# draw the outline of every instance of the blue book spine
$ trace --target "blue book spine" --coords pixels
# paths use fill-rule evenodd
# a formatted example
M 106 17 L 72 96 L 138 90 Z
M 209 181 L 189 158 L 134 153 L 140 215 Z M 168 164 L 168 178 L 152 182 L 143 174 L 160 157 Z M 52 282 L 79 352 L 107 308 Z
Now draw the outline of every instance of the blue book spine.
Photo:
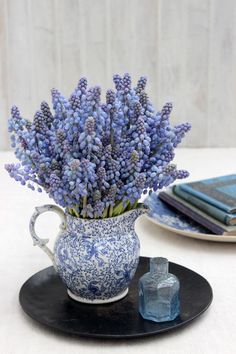
M 185 191 L 190 194 L 197 197 L 197 198 L 201 199 L 214 206 L 228 213 L 232 212 L 231 211 L 231 207 L 230 207 L 224 203 L 210 197 L 202 192 L 198 191 L 194 189 L 190 186 L 186 184 L 182 184 L 178 186 L 181 190 Z
M 203 217 L 193 210 L 180 202 L 168 194 L 164 192 L 160 192 L 158 196 L 162 200 L 187 216 L 191 219 L 195 221 L 209 230 L 215 234 L 219 234 L 220 235 L 224 234 L 226 230 L 222 227 L 219 226 L 207 219 L 207 218 Z
M 218 208 L 217 208 L 210 204 L 181 189 L 179 185 L 177 185 L 173 187 L 173 191 L 176 195 L 185 200 L 194 206 L 195 206 L 207 214 L 227 225 L 236 225 L 236 214 L 229 214 L 222 210 Z

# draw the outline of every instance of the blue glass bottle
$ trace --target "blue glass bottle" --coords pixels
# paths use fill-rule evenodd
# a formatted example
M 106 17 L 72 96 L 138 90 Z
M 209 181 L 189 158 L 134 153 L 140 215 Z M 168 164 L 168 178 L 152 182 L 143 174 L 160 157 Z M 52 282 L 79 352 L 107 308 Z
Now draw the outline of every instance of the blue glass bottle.
M 179 291 L 180 286 L 178 278 L 172 274 L 168 272 L 168 259 L 160 257 L 150 258 L 150 271 L 142 276 L 139 281 L 139 311 L 143 318 L 149 320 L 157 322 L 161 322 L 174 320 L 178 316 L 180 312 Z

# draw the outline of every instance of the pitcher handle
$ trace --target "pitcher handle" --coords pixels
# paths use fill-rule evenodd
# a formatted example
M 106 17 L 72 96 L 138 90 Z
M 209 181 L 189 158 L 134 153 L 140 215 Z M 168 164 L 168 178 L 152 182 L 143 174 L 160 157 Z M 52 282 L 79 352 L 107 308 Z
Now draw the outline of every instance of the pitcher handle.
M 65 214 L 63 210 L 57 206 L 48 204 L 50 205 L 45 205 L 38 207 L 35 208 L 35 212 L 33 214 L 30 220 L 29 227 L 30 233 L 33 240 L 33 245 L 35 246 L 36 245 L 40 247 L 49 257 L 53 263 L 54 265 L 54 256 L 53 252 L 45 245 L 49 242 L 49 239 L 43 239 L 37 236 L 37 235 L 35 231 L 35 226 L 36 220 L 40 214 L 41 214 L 48 211 L 52 211 L 59 215 L 61 219 L 62 223 L 60 225 L 60 230 L 64 230 L 66 226 L 66 218 Z

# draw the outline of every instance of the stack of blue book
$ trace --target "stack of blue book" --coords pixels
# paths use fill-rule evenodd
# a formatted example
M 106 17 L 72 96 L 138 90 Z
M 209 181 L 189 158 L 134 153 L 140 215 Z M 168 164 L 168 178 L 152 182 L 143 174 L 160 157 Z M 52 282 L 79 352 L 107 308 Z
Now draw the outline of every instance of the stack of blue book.
M 231 174 L 233 175 L 222 176 L 194 182 L 175 185 L 170 189 L 159 193 L 159 198 L 187 216 L 201 224 L 215 234 L 219 234 L 236 235 L 236 174 Z

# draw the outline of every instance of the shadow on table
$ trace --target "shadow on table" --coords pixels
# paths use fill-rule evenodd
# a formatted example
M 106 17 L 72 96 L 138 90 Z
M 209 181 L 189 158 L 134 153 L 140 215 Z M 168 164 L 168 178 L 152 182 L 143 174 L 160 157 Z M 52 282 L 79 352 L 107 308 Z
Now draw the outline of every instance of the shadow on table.
M 223 253 L 225 255 L 227 254 L 235 256 L 236 242 L 231 243 L 227 242 L 216 242 L 205 240 L 197 239 L 178 234 L 164 229 L 153 223 L 144 216 L 142 216 L 137 220 L 137 225 L 142 232 L 148 232 L 148 236 L 153 242 L 157 241 L 163 243 L 169 243 L 173 247 L 175 246 L 179 248 L 184 251 L 184 250 L 188 251 L 190 249 L 196 251 L 201 251 L 201 253 L 205 253 L 209 255 L 210 253 L 219 254 Z

